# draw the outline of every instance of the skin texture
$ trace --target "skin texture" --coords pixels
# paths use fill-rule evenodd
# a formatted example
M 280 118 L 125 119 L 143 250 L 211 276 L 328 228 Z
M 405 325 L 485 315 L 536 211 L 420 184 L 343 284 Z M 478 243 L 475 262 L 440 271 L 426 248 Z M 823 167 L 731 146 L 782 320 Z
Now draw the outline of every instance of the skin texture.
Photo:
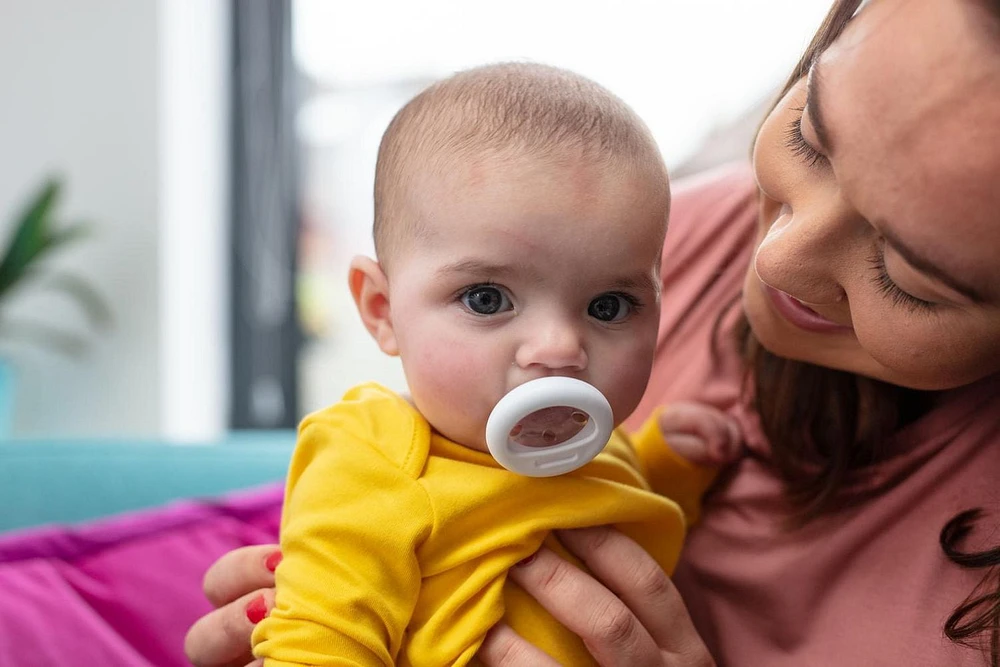
M 761 189 L 760 246 L 746 279 L 743 302 L 755 334 L 764 346 L 776 354 L 919 389 L 946 389 L 968 384 L 1000 370 L 1000 187 L 1000 48 L 983 27 L 988 18 L 971 3 L 882 0 L 867 7 L 813 68 L 820 92 L 811 100 L 806 79 L 797 83 L 763 125 L 754 150 L 754 170 Z M 842 331 L 817 333 L 803 330 L 780 316 L 762 288 L 763 283 L 797 298 L 827 319 L 850 327 Z M 912 248 L 936 268 L 977 288 L 983 295 L 980 303 L 958 293 L 923 267 L 907 261 L 898 246 Z M 916 303 L 901 295 L 887 295 L 871 259 L 883 253 L 887 276 L 899 289 L 927 303 Z M 788 127 L 801 117 L 803 139 L 819 156 L 797 154 L 788 147 Z M 816 104 L 829 140 L 823 142 L 807 108 Z
M 352 265 L 350 282 L 361 317 L 384 353 L 400 355 L 413 402 L 438 432 L 464 445 L 486 452 L 485 425 L 493 406 L 511 389 L 533 379 L 553 375 L 575 377 L 596 386 L 608 399 L 617 424 L 633 412 L 645 389 L 653 358 L 659 315 L 659 262 L 670 198 L 660 173 L 627 173 L 568 151 L 554 159 L 486 155 L 475 161 L 457 161 L 443 174 L 420 181 L 411 190 L 407 214 L 423 222 L 392 260 L 388 275 L 371 259 L 359 258 Z M 501 307 L 494 315 L 475 312 L 467 300 L 480 285 Z M 619 310 L 610 322 L 595 316 L 588 310 L 600 298 Z
M 826 159 L 809 160 L 788 145 L 787 131 L 808 101 L 806 80 L 799 83 L 766 120 L 755 147 L 754 168 L 761 191 L 759 247 L 745 283 L 744 306 L 757 339 L 776 354 L 916 388 L 941 389 L 965 385 L 1000 371 L 1000 187 L 1000 51 L 995 20 L 973 1 L 873 0 L 862 10 L 838 41 L 819 58 L 821 115 L 825 121 L 827 141 L 822 141 L 808 114 L 802 128 L 803 140 Z M 672 585 L 648 573 L 649 558 L 610 529 L 593 529 L 583 535 L 559 535 L 598 577 L 594 579 L 543 552 L 510 574 L 567 626 L 576 628 L 603 663 L 654 665 L 712 665 Z M 765 283 L 800 300 L 828 320 L 851 327 L 846 331 L 819 333 L 803 330 L 780 316 L 761 287 Z M 539 665 L 537 653 L 502 626 L 489 636 L 481 652 L 487 665 Z M 924 255 L 940 270 L 980 288 L 983 299 L 973 303 L 904 258 L 889 236 Z M 260 562 L 248 558 L 228 564 L 234 581 L 242 576 L 244 584 L 214 598 L 223 602 L 257 586 Z M 890 283 L 932 306 L 915 305 L 904 297 L 886 297 L 870 260 L 882 250 Z M 221 619 L 246 618 L 240 601 L 221 607 L 210 626 L 196 626 L 200 632 L 228 627 Z M 204 636 L 189 640 L 189 650 L 207 645 Z M 655 619 L 672 618 L 673 626 L 662 629 Z M 582 605 L 580 591 L 590 594 Z

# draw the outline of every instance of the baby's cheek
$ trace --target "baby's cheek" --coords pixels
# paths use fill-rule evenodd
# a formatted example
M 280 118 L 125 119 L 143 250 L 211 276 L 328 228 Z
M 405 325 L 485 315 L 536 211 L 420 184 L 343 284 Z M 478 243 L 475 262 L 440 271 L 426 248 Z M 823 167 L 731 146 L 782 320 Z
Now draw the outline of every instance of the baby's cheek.
M 611 401 L 615 419 L 619 423 L 626 419 L 637 406 L 643 395 L 648 379 L 648 373 L 638 364 L 624 366 L 616 378 L 618 386 L 616 399 Z
M 431 331 L 421 344 L 410 347 L 410 354 L 404 355 L 404 366 L 410 391 L 423 414 L 438 431 L 457 441 L 472 446 L 481 438 L 482 428 L 496 400 L 494 383 L 503 379 L 504 367 L 497 368 L 494 349 L 489 346 L 471 345 L 468 340 L 440 335 Z
M 438 392 L 443 397 L 459 392 L 463 386 L 470 383 L 470 378 L 478 377 L 482 380 L 484 369 L 482 355 L 461 345 L 456 341 L 442 339 L 432 344 L 425 345 L 417 356 L 415 371 L 420 375 L 420 382 L 427 390 Z
M 604 373 L 603 391 L 611 404 L 616 422 L 619 423 L 626 419 L 636 407 L 643 396 L 649 376 L 653 353 L 653 341 L 646 344 L 640 343 L 617 358 Z

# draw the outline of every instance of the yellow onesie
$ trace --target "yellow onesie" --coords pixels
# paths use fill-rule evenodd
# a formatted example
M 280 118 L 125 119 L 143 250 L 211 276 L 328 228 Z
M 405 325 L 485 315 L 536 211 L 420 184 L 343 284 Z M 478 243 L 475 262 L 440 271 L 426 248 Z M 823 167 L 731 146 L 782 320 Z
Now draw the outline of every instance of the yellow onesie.
M 425 419 L 402 397 L 376 384 L 364 384 L 349 391 L 341 402 L 304 419 L 290 467 L 281 527 L 282 562 L 277 569 L 276 607 L 253 631 L 254 653 L 269 665 L 403 665 L 438 666 L 471 664 L 486 632 L 503 617 L 513 629 L 564 665 L 593 664 L 582 642 L 505 577 L 509 568 L 538 549 L 543 542 L 568 557 L 550 532 L 555 529 L 614 524 L 642 545 L 669 574 L 677 562 L 687 523 L 693 519 L 713 471 L 697 467 L 670 453 L 653 419 L 636 435 L 634 450 L 624 435 L 617 431 L 603 452 L 583 468 L 558 477 L 530 478 L 503 469 L 487 454 L 461 446 L 433 432 Z

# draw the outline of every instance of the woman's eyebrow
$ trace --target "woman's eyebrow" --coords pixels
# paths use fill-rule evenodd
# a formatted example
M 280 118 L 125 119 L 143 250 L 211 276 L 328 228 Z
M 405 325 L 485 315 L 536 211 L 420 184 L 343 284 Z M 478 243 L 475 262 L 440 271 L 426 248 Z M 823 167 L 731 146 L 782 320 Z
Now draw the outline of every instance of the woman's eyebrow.
M 987 300 L 983 292 L 957 278 L 917 251 L 903 243 L 886 225 L 879 223 L 877 228 L 888 244 L 912 267 L 936 279 L 969 299 L 976 304 L 983 304 Z
M 810 68 L 807 77 L 807 99 L 806 110 L 818 140 L 819 146 L 828 156 L 832 155 L 834 150 L 828 129 L 825 123 L 820 102 L 821 79 L 819 69 L 819 63 L 815 62 Z

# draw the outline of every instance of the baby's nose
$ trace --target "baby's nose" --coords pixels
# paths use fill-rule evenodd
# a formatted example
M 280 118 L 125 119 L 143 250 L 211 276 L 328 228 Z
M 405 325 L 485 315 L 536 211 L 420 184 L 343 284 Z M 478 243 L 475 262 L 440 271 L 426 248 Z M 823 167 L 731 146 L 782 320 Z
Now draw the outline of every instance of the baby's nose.
M 523 368 L 542 367 L 548 370 L 563 371 L 578 371 L 586 368 L 588 360 L 582 334 L 572 324 L 565 322 L 553 322 L 535 330 L 517 350 L 516 363 Z

